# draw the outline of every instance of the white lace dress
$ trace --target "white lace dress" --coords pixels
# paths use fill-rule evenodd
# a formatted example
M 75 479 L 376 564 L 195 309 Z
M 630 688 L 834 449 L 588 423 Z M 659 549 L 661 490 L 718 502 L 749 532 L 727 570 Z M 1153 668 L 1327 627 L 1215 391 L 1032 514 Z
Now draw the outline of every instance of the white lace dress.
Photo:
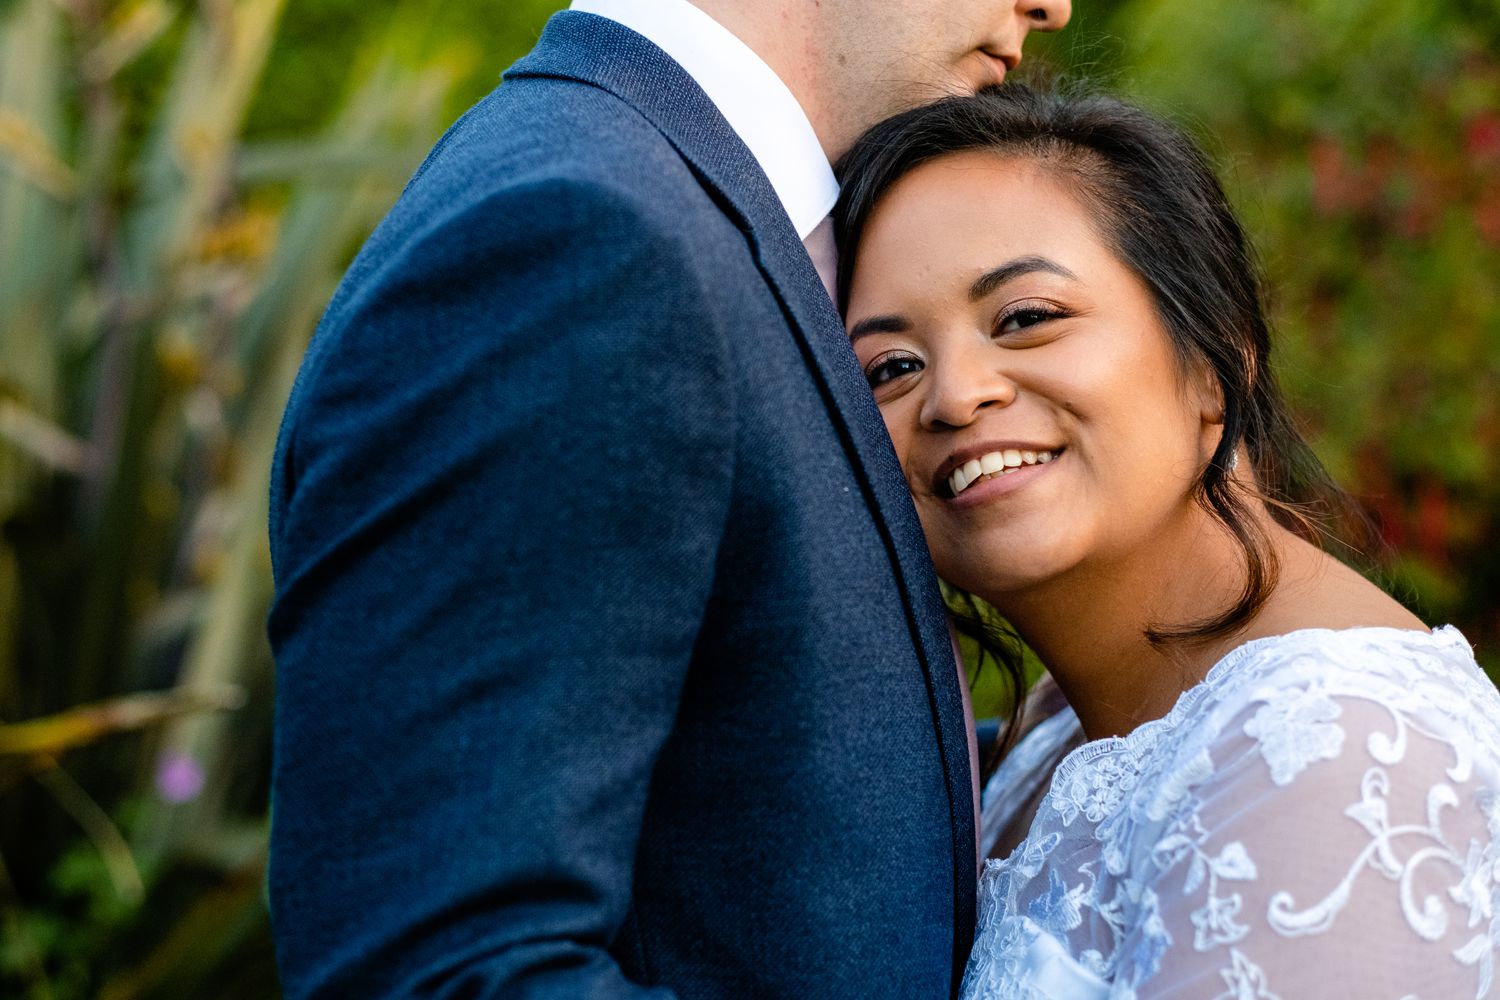
M 1426 632 L 1390 629 L 1308 630 L 1246 643 L 1226 656 L 1162 718 L 1121 737 L 1083 743 L 1059 763 L 1026 840 L 1004 861 L 988 861 L 981 879 L 979 925 L 961 1000 L 1132 998 L 1498 998 L 1493 966 L 1500 943 L 1500 696 L 1455 628 Z M 1032 768 L 1067 736 L 1067 722 L 1035 729 L 1015 759 Z M 995 775 L 986 791 L 986 828 L 1006 820 L 994 802 L 1025 781 L 1013 770 Z

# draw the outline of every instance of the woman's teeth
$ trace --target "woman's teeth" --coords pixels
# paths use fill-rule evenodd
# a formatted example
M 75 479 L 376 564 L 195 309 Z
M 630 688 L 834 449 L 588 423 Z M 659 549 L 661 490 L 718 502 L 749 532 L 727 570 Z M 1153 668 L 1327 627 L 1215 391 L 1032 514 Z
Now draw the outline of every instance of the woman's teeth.
M 1057 455 L 1052 451 L 1025 451 L 1014 449 L 1007 449 L 1003 451 L 992 452 L 967 462 L 950 475 L 949 484 L 955 497 L 976 482 L 1011 473 L 1024 466 L 1050 463 Z

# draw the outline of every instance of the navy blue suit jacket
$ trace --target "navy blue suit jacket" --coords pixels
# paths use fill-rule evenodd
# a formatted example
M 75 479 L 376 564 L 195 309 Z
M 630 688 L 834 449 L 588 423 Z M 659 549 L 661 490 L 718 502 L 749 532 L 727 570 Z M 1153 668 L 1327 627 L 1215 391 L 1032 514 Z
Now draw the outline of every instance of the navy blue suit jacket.
M 498 89 L 449 130 L 351 267 L 312 342 L 290 400 L 273 468 L 271 541 L 278 590 L 269 623 L 278 669 L 270 902 L 287 997 L 938 998 L 953 991 L 972 938 L 976 850 L 961 699 L 936 584 L 903 478 L 837 315 L 763 172 L 699 87 L 640 35 L 590 14 L 561 12 Z

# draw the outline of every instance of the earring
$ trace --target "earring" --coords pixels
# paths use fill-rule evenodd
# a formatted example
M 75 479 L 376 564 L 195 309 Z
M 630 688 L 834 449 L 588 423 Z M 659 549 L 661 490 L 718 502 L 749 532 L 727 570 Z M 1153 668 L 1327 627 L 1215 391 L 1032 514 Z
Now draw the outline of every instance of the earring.
M 1239 462 L 1239 454 L 1238 449 L 1234 449 L 1231 453 L 1229 458 L 1225 466 L 1226 472 L 1232 473 L 1237 469 Z

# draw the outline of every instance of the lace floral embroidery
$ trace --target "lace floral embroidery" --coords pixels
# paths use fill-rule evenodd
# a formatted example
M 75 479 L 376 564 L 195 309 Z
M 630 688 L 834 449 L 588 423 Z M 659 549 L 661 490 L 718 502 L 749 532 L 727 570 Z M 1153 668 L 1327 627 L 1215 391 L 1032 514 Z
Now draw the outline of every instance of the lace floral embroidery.
M 1219 972 L 1227 988 L 1213 1000 L 1281 1000 L 1269 990 L 1264 972 L 1239 951 L 1232 949 L 1230 953 L 1231 965 Z
M 1489 918 L 1489 926 L 1452 953 L 1461 964 L 1476 967 L 1478 975 L 1477 999 L 1487 996 L 1493 981 L 1494 952 L 1500 945 L 1500 920 L 1496 920 L 1497 871 L 1500 867 L 1500 823 L 1492 790 L 1479 793 L 1474 804 L 1486 817 L 1490 838 L 1487 847 L 1472 839 L 1467 846 L 1467 856 L 1461 855 L 1442 832 L 1443 811 L 1461 805 L 1453 787 L 1437 783 L 1427 793 L 1427 824 L 1393 825 L 1387 803 L 1392 781 L 1385 770 L 1375 766 L 1365 773 L 1360 801 L 1344 812 L 1361 825 L 1372 838 L 1331 892 L 1312 907 L 1297 911 L 1291 893 L 1281 890 L 1271 898 L 1267 921 L 1278 933 L 1291 936 L 1326 932 L 1347 903 L 1357 875 L 1367 866 L 1398 885 L 1401 910 L 1413 932 L 1426 941 L 1440 941 L 1448 931 L 1450 916 L 1440 899 L 1430 895 L 1418 902 L 1413 891 L 1418 875 L 1428 866 L 1445 866 L 1457 872 L 1458 879 L 1447 891 L 1454 902 L 1467 907 L 1468 927 L 1473 928 Z
M 1191 895 L 1207 882 L 1206 901 L 1189 915 L 1195 930 L 1194 947 L 1200 951 L 1240 941 L 1249 933 L 1249 927 L 1237 920 L 1244 903 L 1238 891 L 1221 894 L 1221 882 L 1255 880 L 1258 870 L 1243 844 L 1238 841 L 1230 843 L 1213 856 L 1204 848 L 1209 836 L 1194 810 L 1186 814 L 1154 848 L 1153 857 L 1160 868 L 1165 871 L 1179 864 L 1184 857 L 1190 859 L 1181 893 Z
M 1456 957 L 1466 965 L 1478 966 L 1480 998 L 1487 995 L 1493 982 L 1495 953 L 1500 950 L 1500 796 L 1493 791 L 1486 791 L 1477 796 L 1477 803 L 1486 818 L 1490 840 L 1486 846 L 1476 841 L 1470 842 L 1460 881 L 1450 891 L 1453 901 L 1467 908 L 1467 929 L 1477 929 L 1488 919 L 1488 930 L 1480 930 L 1456 953 Z
M 1319 685 L 1276 691 L 1244 726 L 1244 733 L 1258 740 L 1261 752 L 1270 769 L 1272 780 L 1279 786 L 1287 786 L 1314 761 L 1336 759 L 1341 753 L 1345 737 L 1344 730 L 1334 722 L 1341 714 L 1340 708 Z
M 1466 643 L 1452 629 L 1426 634 L 1379 629 L 1299 633 L 1247 645 L 1221 663 L 1166 716 L 1121 739 L 1084 744 L 1060 764 L 1027 839 L 1003 862 L 988 862 L 981 890 L 981 924 L 961 998 L 1093 997 L 1132 1000 L 1160 975 L 1163 985 L 1222 1000 L 1278 1000 L 1277 989 L 1301 995 L 1307 984 L 1277 986 L 1277 959 L 1298 939 L 1360 927 L 1368 907 L 1350 906 L 1356 886 L 1388 884 L 1413 946 L 1390 939 L 1395 948 L 1435 947 L 1431 960 L 1412 961 L 1413 984 L 1379 983 L 1394 995 L 1448 996 L 1460 988 L 1481 1000 L 1493 993 L 1495 956 L 1500 949 L 1500 695 L 1474 664 Z M 1315 797 L 1286 800 L 1342 817 L 1337 843 L 1356 842 L 1321 884 L 1267 884 L 1267 869 L 1264 857 L 1287 853 L 1263 807 L 1240 834 L 1231 821 L 1244 806 L 1234 783 L 1258 773 L 1258 796 L 1281 794 L 1319 767 Z M 1380 946 L 1357 931 L 1342 955 Z M 1347 781 L 1349 806 L 1325 799 Z M 1417 771 L 1410 762 L 1419 737 L 1424 757 Z M 1205 802 L 1218 802 L 1215 822 L 1205 822 Z M 1467 988 L 1452 977 L 1472 975 Z
M 1090 823 L 1098 823 L 1113 812 L 1125 796 L 1133 790 L 1139 777 L 1128 761 L 1108 757 L 1100 758 L 1095 767 L 1076 769 L 1069 778 L 1053 791 L 1053 803 L 1064 826 L 1071 825 L 1080 815 Z

